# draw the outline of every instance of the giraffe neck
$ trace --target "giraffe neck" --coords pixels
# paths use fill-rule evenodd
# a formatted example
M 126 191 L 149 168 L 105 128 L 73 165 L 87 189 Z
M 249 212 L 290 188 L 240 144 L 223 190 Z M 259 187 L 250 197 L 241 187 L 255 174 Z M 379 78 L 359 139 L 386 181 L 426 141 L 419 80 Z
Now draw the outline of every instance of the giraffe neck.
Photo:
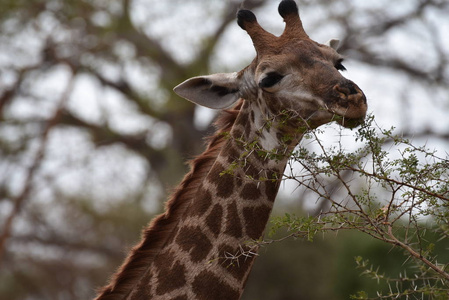
M 281 146 L 276 137 L 275 126 L 267 126 L 269 122 L 261 110 L 247 102 L 243 106 L 221 151 L 208 174 L 202 181 L 191 204 L 174 232 L 172 241 L 164 247 L 154 264 L 155 268 L 145 280 L 144 288 L 150 286 L 152 299 L 172 299 L 178 297 L 182 299 L 239 299 L 241 295 L 255 257 L 256 248 L 247 244 L 262 237 L 279 187 L 279 181 L 287 162 L 287 156 L 274 160 L 267 158 Z
M 192 189 L 190 199 L 175 196 L 167 212 L 156 220 L 147 232 L 142 241 L 122 268 L 115 283 L 110 286 L 108 292 L 112 295 L 124 278 L 129 281 L 128 288 L 117 297 L 106 297 L 97 299 L 175 299 L 179 300 L 196 299 L 239 299 L 242 293 L 257 251 L 257 246 L 250 246 L 251 241 L 261 238 L 269 217 L 284 169 L 289 155 L 278 155 L 286 147 L 280 140 L 280 135 L 269 116 L 254 102 L 245 101 L 233 123 L 227 126 L 230 131 L 222 130 L 215 136 L 221 149 L 200 168 L 198 161 L 209 152 L 214 143 L 194 163 L 192 172 L 185 177 L 184 182 L 191 177 L 199 176 L 196 181 L 182 187 Z M 152 235 L 163 234 L 164 238 L 157 249 L 152 249 L 151 259 L 140 260 L 136 257 L 145 255 L 145 245 L 151 243 Z M 133 271 L 132 265 L 140 265 L 139 274 L 126 279 L 129 273 Z M 172 226 L 160 227 L 157 222 L 172 223 Z M 197 175 L 199 169 L 203 175 Z

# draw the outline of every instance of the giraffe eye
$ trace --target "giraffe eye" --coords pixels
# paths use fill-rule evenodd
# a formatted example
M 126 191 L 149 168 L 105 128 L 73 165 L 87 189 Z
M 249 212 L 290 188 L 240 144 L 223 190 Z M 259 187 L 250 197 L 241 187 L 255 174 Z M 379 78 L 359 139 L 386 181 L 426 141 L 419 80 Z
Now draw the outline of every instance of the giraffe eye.
M 342 71 L 346 71 L 347 69 L 343 66 L 342 61 L 343 63 L 343 59 L 339 59 L 341 60 L 338 60 L 336 64 L 334 66 L 337 70 Z
M 269 88 L 280 82 L 281 80 L 284 76 L 276 72 L 270 72 L 266 74 L 266 75 L 259 83 L 259 87 L 262 88 Z

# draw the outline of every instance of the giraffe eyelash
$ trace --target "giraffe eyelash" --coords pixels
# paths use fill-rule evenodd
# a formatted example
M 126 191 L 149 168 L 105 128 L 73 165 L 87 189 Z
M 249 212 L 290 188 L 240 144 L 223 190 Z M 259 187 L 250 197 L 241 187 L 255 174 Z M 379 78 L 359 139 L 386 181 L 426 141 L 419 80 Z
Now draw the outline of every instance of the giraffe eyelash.
M 342 71 L 346 71 L 347 69 L 343 66 L 342 61 L 343 63 L 343 59 L 339 59 L 341 60 L 338 60 L 336 64 L 334 66 L 337 70 Z

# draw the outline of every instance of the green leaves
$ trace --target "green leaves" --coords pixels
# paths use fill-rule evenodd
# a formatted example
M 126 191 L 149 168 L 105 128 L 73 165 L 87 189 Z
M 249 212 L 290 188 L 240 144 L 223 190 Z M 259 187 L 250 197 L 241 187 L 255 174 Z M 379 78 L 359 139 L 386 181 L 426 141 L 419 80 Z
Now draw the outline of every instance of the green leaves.
M 291 215 L 287 213 L 283 216 L 274 218 L 271 221 L 272 225 L 270 229 L 269 236 L 273 236 L 280 228 L 285 228 L 289 233 L 293 233 L 292 237 L 298 238 L 299 237 L 304 238 L 311 242 L 316 234 L 323 231 L 325 224 L 313 217 L 303 217 L 297 216 L 293 214 Z

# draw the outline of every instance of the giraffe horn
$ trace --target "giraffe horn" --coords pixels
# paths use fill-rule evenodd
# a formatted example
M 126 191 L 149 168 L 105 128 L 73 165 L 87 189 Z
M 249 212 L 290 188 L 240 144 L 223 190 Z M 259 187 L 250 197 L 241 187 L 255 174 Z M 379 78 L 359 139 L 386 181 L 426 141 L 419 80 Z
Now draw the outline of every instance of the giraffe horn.
M 282 0 L 278 8 L 279 13 L 283 18 L 286 25 L 282 36 L 289 36 L 299 38 L 309 38 L 304 30 L 299 14 L 298 8 L 295 1 L 291 0 Z
M 240 27 L 247 32 L 252 40 L 257 53 L 263 52 L 263 48 L 267 46 L 267 43 L 276 38 L 276 37 L 262 28 L 258 22 L 256 17 L 252 11 L 242 9 L 237 12 L 237 22 Z

